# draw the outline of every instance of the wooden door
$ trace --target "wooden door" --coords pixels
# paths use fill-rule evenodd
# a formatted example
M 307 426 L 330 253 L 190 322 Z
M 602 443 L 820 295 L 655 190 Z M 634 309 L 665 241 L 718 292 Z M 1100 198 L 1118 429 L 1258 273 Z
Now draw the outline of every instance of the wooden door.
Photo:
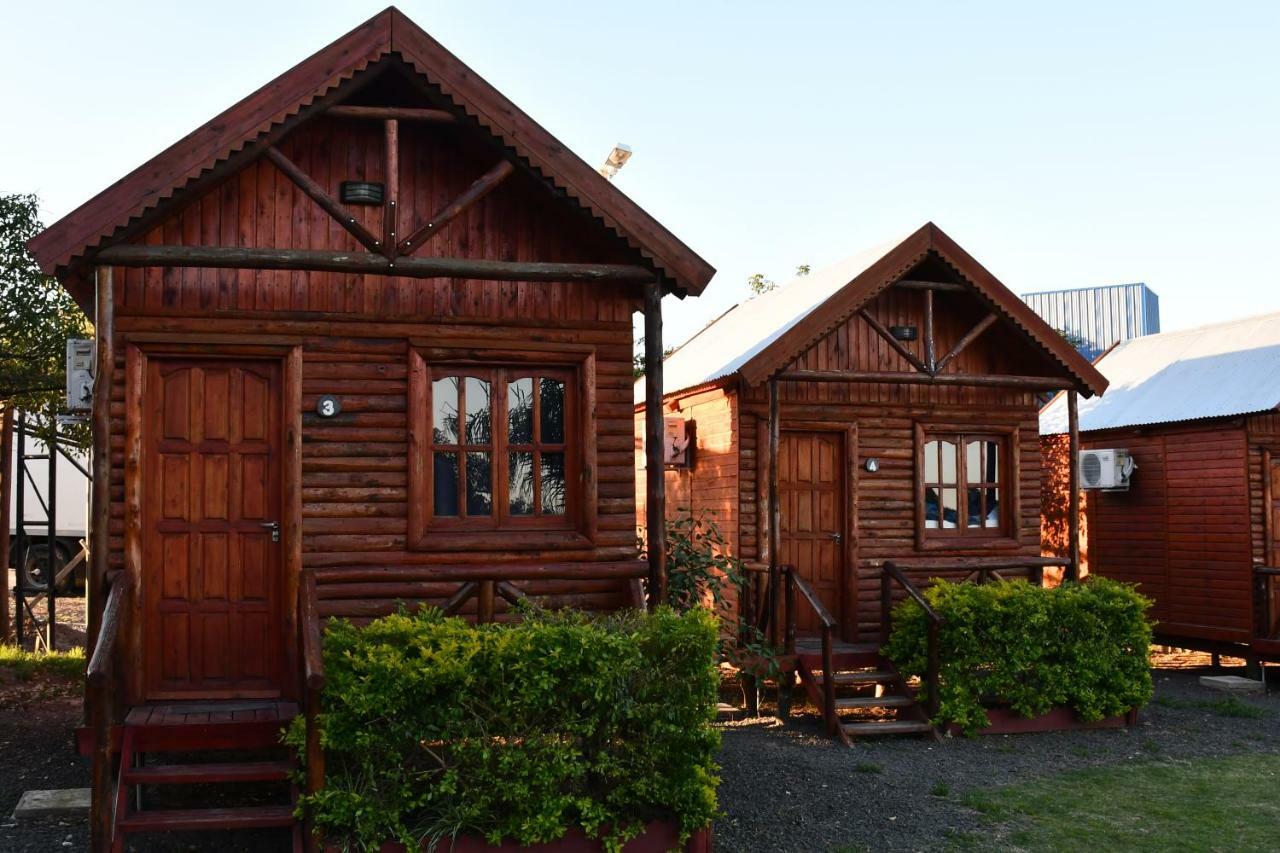
M 844 433 L 831 431 L 784 431 L 779 435 L 778 478 L 781 517 L 780 534 L 781 544 L 780 563 L 795 567 L 798 575 L 807 581 L 833 616 L 844 624 L 845 539 L 848 515 L 844 491 Z M 796 629 L 802 634 L 816 634 L 821 627 L 811 607 L 799 603 Z
M 271 360 L 152 358 L 148 361 L 143 395 L 142 538 L 144 686 L 147 699 L 269 697 L 282 694 L 284 661 L 283 564 L 278 530 L 269 526 L 281 519 L 281 367 Z
M 1263 454 L 1265 486 L 1264 494 L 1267 504 L 1264 508 L 1266 515 L 1265 533 L 1268 539 L 1265 550 L 1266 566 L 1280 567 L 1280 453 L 1268 448 Z M 1263 593 L 1268 599 L 1269 624 L 1257 625 L 1265 638 L 1280 638 L 1280 577 L 1265 577 L 1266 585 Z

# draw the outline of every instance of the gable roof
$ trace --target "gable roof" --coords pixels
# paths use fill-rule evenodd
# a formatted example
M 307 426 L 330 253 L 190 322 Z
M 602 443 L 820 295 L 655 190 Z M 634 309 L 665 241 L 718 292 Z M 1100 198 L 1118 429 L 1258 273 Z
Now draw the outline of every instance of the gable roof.
M 664 362 L 664 395 L 740 376 L 755 385 L 784 367 L 933 252 L 956 269 L 980 297 L 1021 330 L 1088 393 L 1100 394 L 1107 381 L 1060 336 L 1021 300 L 931 222 L 901 239 L 874 246 L 828 267 L 797 278 L 786 285 L 734 306 L 673 352 Z M 636 383 L 636 403 L 644 402 L 643 382 Z
M 1179 331 L 1144 336 L 1120 343 L 1095 363 L 1111 383 L 1105 397 L 1080 402 L 1079 427 L 1084 431 L 1204 419 L 1270 411 L 1280 406 L 1280 312 Z M 1066 401 L 1058 397 L 1041 411 L 1040 426 L 1042 435 L 1068 431 Z
M 674 290 L 698 295 L 715 272 L 712 267 L 639 206 L 397 9 L 391 6 L 289 70 L 119 180 L 32 239 L 27 245 L 45 273 L 55 273 L 96 248 L 107 238 L 178 193 L 189 184 L 305 110 L 346 81 L 394 53 L 452 101 L 456 108 L 489 132 L 528 167 L 596 217 L 654 265 Z

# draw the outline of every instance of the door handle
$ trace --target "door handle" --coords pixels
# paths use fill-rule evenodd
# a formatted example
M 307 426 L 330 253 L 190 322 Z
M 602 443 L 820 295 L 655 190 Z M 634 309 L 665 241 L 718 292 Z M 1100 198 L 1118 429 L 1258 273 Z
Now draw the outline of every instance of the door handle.
M 830 534 L 830 538 L 838 544 L 843 542 L 843 536 L 840 532 Z
M 271 534 L 271 540 L 274 544 L 280 541 L 280 523 L 277 521 L 270 521 L 268 522 L 263 522 L 259 525 L 265 529 L 269 530 Z

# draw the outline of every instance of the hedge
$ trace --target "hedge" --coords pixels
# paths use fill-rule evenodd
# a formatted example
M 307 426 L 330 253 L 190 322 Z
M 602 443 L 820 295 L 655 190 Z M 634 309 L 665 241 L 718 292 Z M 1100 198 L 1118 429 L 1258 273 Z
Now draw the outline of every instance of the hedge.
M 683 615 L 668 609 L 603 617 L 535 612 L 519 624 L 474 626 L 434 610 L 385 617 L 360 628 L 338 619 L 329 623 L 324 650 L 326 677 L 321 722 L 326 764 L 325 788 L 301 801 L 327 839 L 346 850 L 375 850 L 385 841 L 398 840 L 409 848 L 464 834 L 482 836 L 492 844 L 511 838 L 525 845 L 557 839 L 576 826 L 614 852 L 653 819 L 676 820 L 683 840 L 712 821 L 717 811 L 719 733 L 713 726 L 719 677 L 714 661 L 718 630 L 714 616 L 698 607 Z M 301 754 L 304 730 L 297 721 L 287 737 Z
M 1060 706 L 1071 707 L 1084 721 L 1095 721 L 1146 704 L 1153 692 L 1148 653 L 1153 630 L 1146 614 L 1151 602 L 1128 585 L 1099 578 L 1049 589 L 1018 581 L 978 584 L 937 581 L 925 591 L 925 597 L 944 620 L 940 633 L 940 710 L 935 723 L 954 723 L 970 734 L 987 725 L 986 706 L 1004 705 L 1025 718 L 1036 717 Z M 884 651 L 906 675 L 924 676 L 927 660 L 927 620 L 920 606 L 908 598 L 894 607 L 892 632 Z

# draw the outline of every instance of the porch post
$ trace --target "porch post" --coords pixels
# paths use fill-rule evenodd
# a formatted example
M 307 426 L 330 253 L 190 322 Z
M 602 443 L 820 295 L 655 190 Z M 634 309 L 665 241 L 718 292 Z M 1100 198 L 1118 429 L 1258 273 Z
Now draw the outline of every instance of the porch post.
M 96 298 L 94 325 L 96 342 L 94 380 L 92 398 L 91 502 L 89 516 L 90 529 L 88 581 L 86 585 L 88 612 L 86 655 L 91 658 L 99 634 L 106 592 L 106 579 L 108 567 L 110 472 L 110 404 L 112 377 L 114 366 L 113 333 L 113 270 L 109 265 L 95 270 Z
M 646 535 L 649 567 L 648 580 L 648 609 L 652 610 L 667 600 L 667 580 L 665 526 L 665 484 L 663 442 L 663 356 L 661 303 L 662 293 L 660 284 L 655 281 L 646 285 L 644 297 L 644 356 L 646 397 L 645 420 L 646 480 Z
M 0 566 L 7 567 L 10 561 L 11 540 L 10 533 L 13 488 L 12 481 L 14 469 L 13 462 L 14 408 L 11 400 L 5 400 L 3 404 L 3 413 L 0 417 L 0 497 Z M 8 642 L 10 638 L 10 621 L 9 586 L 6 574 L 4 582 L 0 584 L 0 642 Z
M 768 383 L 768 555 L 769 577 L 767 596 L 768 632 L 770 644 L 776 647 L 781 636 L 778 625 L 778 589 L 781 581 L 780 572 L 780 509 L 778 459 L 780 433 L 777 379 L 771 378 Z
M 1069 428 L 1069 520 L 1068 528 L 1070 564 L 1067 568 L 1067 580 L 1078 581 L 1080 577 L 1081 548 L 1080 543 L 1080 495 L 1079 464 L 1080 442 L 1078 412 L 1078 392 L 1073 389 L 1067 392 Z

